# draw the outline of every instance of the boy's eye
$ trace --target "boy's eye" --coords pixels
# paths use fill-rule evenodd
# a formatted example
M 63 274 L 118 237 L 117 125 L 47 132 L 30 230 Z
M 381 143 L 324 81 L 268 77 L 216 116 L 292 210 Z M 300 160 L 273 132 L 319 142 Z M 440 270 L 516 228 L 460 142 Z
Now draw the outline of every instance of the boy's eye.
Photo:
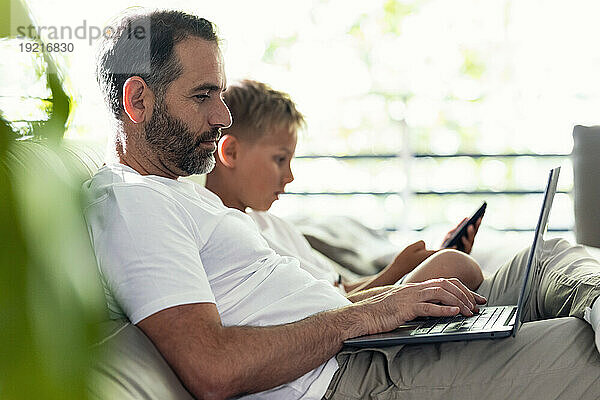
M 275 160 L 278 164 L 281 164 L 285 162 L 286 158 L 281 156 L 277 156 L 276 155 Z

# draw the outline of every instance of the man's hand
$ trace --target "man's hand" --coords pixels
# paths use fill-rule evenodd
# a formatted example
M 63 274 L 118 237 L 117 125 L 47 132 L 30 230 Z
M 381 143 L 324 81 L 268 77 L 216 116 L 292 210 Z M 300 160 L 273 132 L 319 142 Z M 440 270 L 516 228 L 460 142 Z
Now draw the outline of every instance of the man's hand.
M 386 292 L 390 290 L 394 286 L 387 285 L 383 286 L 379 286 L 368 289 L 358 291 L 351 293 L 346 296 L 351 302 L 356 303 L 366 299 Z
M 464 246 L 464 252 L 468 254 L 472 251 L 472 248 L 474 244 L 475 237 L 478 231 L 480 225 L 482 221 L 482 218 L 479 218 L 475 224 L 468 226 L 467 231 L 467 235 L 462 237 L 461 239 Z M 467 220 L 465 217 L 458 225 L 447 233 L 442 241 L 443 244 L 445 242 L 454 234 L 461 224 Z M 456 246 L 452 246 L 451 248 L 456 249 Z
M 457 279 L 436 279 L 414 284 L 407 284 L 382 288 L 372 289 L 380 291 L 354 304 L 368 310 L 368 316 L 365 316 L 364 323 L 365 334 L 370 334 L 389 331 L 394 329 L 406 322 L 419 317 L 429 316 L 436 317 L 453 316 L 460 313 L 466 316 L 472 316 L 474 311 L 478 311 L 478 305 L 485 304 L 486 299 L 478 294 L 469 290 Z

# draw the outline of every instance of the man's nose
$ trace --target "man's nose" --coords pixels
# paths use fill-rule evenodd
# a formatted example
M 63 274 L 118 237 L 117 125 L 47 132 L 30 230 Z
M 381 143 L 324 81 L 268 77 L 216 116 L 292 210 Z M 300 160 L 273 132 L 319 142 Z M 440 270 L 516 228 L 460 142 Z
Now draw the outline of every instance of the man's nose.
M 230 112 L 227 106 L 224 101 L 220 99 L 211 111 L 209 115 L 208 122 L 212 127 L 216 127 L 224 129 L 229 128 L 232 124 L 232 117 Z

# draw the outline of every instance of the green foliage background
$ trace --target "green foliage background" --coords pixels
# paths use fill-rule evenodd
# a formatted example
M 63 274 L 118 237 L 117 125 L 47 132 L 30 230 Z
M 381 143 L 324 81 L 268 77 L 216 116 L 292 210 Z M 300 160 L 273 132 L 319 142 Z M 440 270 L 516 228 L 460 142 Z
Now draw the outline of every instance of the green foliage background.
M 88 397 L 86 386 L 91 365 L 96 356 L 90 347 L 97 339 L 97 323 L 103 318 L 103 308 L 94 259 L 80 209 L 79 182 L 58 172 L 62 162 L 61 147 L 66 124 L 69 116 L 71 100 L 63 88 L 60 71 L 51 55 L 44 53 L 42 57 L 46 67 L 43 71 L 51 96 L 47 119 L 29 122 L 30 137 L 23 142 L 12 124 L 0 114 L 0 399 L 84 399 Z M 17 0 L 0 2 L 0 40 L 8 40 L 16 19 L 32 23 L 32 18 L 25 4 Z M 47 165 L 44 160 L 55 160 L 56 165 Z M 41 158 L 35 151 L 48 152 Z

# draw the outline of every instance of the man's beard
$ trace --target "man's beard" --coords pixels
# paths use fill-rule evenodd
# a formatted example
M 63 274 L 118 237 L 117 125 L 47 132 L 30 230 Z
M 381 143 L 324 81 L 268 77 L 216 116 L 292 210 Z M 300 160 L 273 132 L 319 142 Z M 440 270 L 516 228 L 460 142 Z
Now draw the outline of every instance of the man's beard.
M 202 141 L 218 140 L 221 134 L 220 129 L 216 128 L 202 133 L 196 140 L 194 135 L 185 123 L 168 112 L 162 100 L 156 102 L 151 119 L 145 126 L 145 137 L 154 152 L 164 159 L 173 164 L 179 169 L 189 175 L 208 173 L 213 169 L 216 163 L 213 152 L 202 147 Z

